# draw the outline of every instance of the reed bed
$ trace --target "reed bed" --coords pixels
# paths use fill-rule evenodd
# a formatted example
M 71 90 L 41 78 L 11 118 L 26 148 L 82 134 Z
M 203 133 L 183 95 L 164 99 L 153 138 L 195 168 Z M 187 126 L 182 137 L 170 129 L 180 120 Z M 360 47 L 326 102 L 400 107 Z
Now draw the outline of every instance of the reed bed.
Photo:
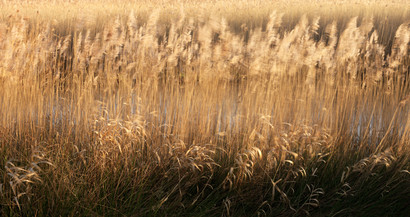
M 307 216 L 404 216 L 409 213 L 410 177 L 409 149 L 410 139 L 410 21 L 409 6 L 402 2 L 380 4 L 380 0 L 361 3 L 349 14 L 345 11 L 355 3 L 315 2 L 292 2 L 288 5 L 282 2 L 242 1 L 231 7 L 232 1 L 170 1 L 154 2 L 146 1 L 66 2 L 62 1 L 29 3 L 3 1 L 0 22 L 0 216 Z

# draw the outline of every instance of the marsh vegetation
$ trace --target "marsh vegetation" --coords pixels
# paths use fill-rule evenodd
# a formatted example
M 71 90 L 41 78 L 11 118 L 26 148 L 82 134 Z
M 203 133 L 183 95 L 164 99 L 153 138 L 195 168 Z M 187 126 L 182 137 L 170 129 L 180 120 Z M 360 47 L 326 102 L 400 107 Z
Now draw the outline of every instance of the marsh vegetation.
M 404 216 L 409 213 L 410 177 L 409 149 L 410 139 L 410 13 L 405 1 L 390 3 L 379 1 L 338 3 L 333 1 L 285 2 L 255 1 L 118 1 L 50 2 L 38 0 L 33 3 L 3 1 L 0 16 L 0 216 L 307 216 Z

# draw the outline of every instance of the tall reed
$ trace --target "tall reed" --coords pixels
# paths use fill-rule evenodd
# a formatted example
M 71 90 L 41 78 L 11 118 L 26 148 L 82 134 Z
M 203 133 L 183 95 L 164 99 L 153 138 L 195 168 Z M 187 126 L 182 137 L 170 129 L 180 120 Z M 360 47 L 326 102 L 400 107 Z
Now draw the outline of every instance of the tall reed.
M 287 14 L 271 11 L 265 21 L 253 23 L 242 17 L 212 17 L 205 13 L 194 17 L 190 2 L 176 14 L 172 11 L 155 10 L 142 17 L 137 10 L 118 15 L 112 21 L 99 25 L 77 23 L 80 27 L 43 22 L 42 18 L 27 18 L 17 14 L 0 21 L 0 166 L 0 213 L 7 216 L 52 215 L 221 215 L 229 216 L 256 215 L 300 216 L 311 214 L 338 215 L 404 215 L 406 211 L 406 198 L 409 193 L 410 95 L 409 49 L 410 27 L 407 10 L 391 24 L 391 20 L 379 23 L 384 11 L 372 16 L 341 16 L 334 19 L 324 13 L 324 18 L 291 11 Z M 88 21 L 98 23 L 98 16 Z

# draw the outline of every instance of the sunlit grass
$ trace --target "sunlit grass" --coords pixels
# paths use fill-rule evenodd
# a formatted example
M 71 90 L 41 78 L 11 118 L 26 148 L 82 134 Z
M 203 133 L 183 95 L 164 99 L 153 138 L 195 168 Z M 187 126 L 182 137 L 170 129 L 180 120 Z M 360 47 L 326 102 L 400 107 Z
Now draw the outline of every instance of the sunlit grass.
M 237 3 L 232 1 L 138 2 L 129 1 L 30 3 L 13 3 L 4 0 L 0 12 L 0 214 L 7 216 L 116 216 L 120 215 L 143 216 L 303 216 L 307 215 L 344 216 L 404 216 L 407 212 L 407 198 L 410 193 L 409 153 L 410 131 L 409 39 L 410 33 L 408 6 L 399 1 L 389 4 L 378 1 L 359 3 L 350 12 L 353 2 L 338 4 L 323 1 L 319 3 L 245 1 Z

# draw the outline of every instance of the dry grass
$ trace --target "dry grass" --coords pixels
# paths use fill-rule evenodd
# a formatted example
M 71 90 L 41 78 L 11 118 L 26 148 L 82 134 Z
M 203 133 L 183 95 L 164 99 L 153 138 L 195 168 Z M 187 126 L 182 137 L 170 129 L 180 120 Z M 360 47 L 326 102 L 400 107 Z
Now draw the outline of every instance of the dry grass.
M 293 2 L 287 5 L 282 2 L 248 1 L 233 4 L 229 1 L 139 2 L 97 2 L 14 3 L 4 1 L 0 13 L 0 191 L 1 216 L 43 216 L 52 215 L 117 216 L 121 215 L 154 216 L 174 215 L 201 216 L 297 216 L 314 215 L 345 216 L 406 215 L 410 181 L 409 147 L 410 141 L 410 23 L 409 6 L 399 1 L 384 5 L 377 1 L 359 3 L 351 13 L 345 12 L 354 3 L 350 1 L 336 6 L 329 2 Z

